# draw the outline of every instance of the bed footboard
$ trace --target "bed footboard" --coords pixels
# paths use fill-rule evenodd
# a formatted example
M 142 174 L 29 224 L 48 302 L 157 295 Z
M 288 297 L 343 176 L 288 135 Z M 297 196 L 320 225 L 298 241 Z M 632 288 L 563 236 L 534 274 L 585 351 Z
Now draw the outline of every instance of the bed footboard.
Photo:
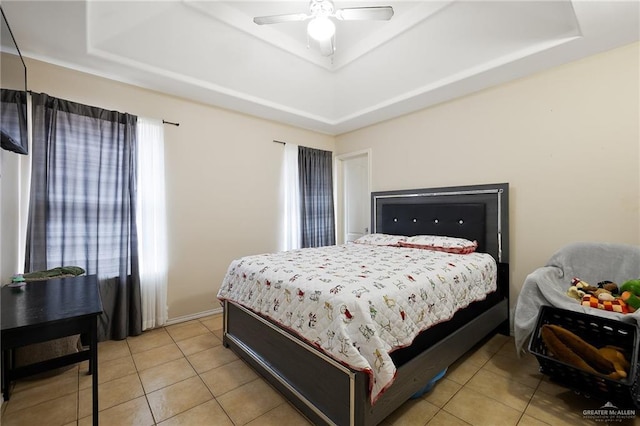
M 228 346 L 257 370 L 275 387 L 280 391 L 302 412 L 316 424 L 335 424 L 342 425 L 355 424 L 353 402 L 356 398 L 356 373 L 307 344 L 300 341 L 285 330 L 277 327 L 265 319 L 238 305 L 225 301 L 224 312 L 224 344 Z M 362 374 L 359 381 L 367 378 Z
M 351 370 L 295 336 L 273 324 L 268 320 L 238 305 L 225 301 L 224 312 L 224 344 L 245 360 L 262 375 L 308 418 L 315 424 L 346 425 L 375 425 L 379 423 L 440 372 L 486 336 L 491 334 L 508 317 L 508 302 L 503 300 L 454 333 L 438 342 L 406 364 L 399 368 L 395 382 L 381 397 L 375 405 L 370 406 L 368 390 L 368 377 L 366 373 Z

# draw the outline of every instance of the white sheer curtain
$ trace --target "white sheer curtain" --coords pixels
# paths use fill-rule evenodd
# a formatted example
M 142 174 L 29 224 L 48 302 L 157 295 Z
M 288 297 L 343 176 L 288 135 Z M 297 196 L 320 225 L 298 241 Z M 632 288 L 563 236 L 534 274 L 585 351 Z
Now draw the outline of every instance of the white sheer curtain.
M 15 271 L 20 273 L 24 272 L 26 245 L 29 211 L 30 190 L 31 178 L 31 163 L 32 155 L 20 156 L 19 165 L 20 169 L 19 184 L 19 191 L 20 197 L 18 205 L 19 211 L 18 218 L 19 222 L 18 229 L 19 234 L 18 247 L 18 267 Z M 32 146 L 32 104 L 31 93 L 27 93 L 27 124 L 28 144 L 30 150 Z
M 138 167 L 137 224 L 141 296 L 143 323 L 143 330 L 164 325 L 168 315 L 166 302 L 168 265 L 167 258 L 167 244 L 164 161 L 164 137 L 162 121 L 138 117 L 137 125 L 138 147 Z
M 283 187 L 284 196 L 283 203 L 283 233 L 282 250 L 288 250 L 301 248 L 300 217 L 299 183 L 298 164 L 298 145 L 286 143 L 284 150 Z

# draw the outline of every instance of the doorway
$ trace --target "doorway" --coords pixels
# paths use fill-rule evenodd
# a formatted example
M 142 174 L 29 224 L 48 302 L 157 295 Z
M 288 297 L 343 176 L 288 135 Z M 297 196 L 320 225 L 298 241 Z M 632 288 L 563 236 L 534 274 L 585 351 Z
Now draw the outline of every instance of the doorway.
M 337 205 L 339 214 L 338 229 L 338 244 L 353 241 L 370 232 L 370 166 L 371 156 L 370 149 L 336 156 L 337 163 L 338 199 Z

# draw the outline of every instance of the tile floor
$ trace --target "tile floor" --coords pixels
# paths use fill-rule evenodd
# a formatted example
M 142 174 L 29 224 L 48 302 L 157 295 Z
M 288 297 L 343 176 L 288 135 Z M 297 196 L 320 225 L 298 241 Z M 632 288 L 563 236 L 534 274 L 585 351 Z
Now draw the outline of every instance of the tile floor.
M 120 341 L 107 341 L 99 344 L 99 418 L 101 426 L 192 425 L 305 425 L 309 424 L 289 403 L 231 351 L 222 346 L 222 317 L 217 315 L 146 332 L 139 336 Z M 601 404 L 584 398 L 550 382 L 538 372 L 536 359 L 531 355 L 520 359 L 516 357 L 512 338 L 497 335 L 470 352 L 450 367 L 446 375 L 429 393 L 418 399 L 408 401 L 383 422 L 383 426 L 396 425 L 517 425 L 522 426 L 553 425 L 604 424 L 584 420 L 582 410 L 599 408 Z M 17 381 L 14 385 L 11 400 L 2 404 L 1 425 L 83 426 L 91 424 L 91 380 L 84 362 L 61 374 L 42 379 Z M 615 424 L 640 424 L 633 420 Z

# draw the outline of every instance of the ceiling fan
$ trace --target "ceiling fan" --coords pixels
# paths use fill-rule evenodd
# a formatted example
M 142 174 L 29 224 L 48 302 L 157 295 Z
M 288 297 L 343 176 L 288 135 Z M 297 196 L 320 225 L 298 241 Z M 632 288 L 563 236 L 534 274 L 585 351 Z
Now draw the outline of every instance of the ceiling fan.
M 390 20 L 394 13 L 392 6 L 360 7 L 337 9 L 335 8 L 332 0 L 310 0 L 310 13 L 288 14 L 256 17 L 252 20 L 258 25 L 273 24 L 288 22 L 310 20 L 307 27 L 307 33 L 309 37 L 317 41 L 319 45 L 321 53 L 325 56 L 331 56 L 335 51 L 334 43 L 335 29 L 335 24 L 330 18 L 347 21 L 352 20 Z

